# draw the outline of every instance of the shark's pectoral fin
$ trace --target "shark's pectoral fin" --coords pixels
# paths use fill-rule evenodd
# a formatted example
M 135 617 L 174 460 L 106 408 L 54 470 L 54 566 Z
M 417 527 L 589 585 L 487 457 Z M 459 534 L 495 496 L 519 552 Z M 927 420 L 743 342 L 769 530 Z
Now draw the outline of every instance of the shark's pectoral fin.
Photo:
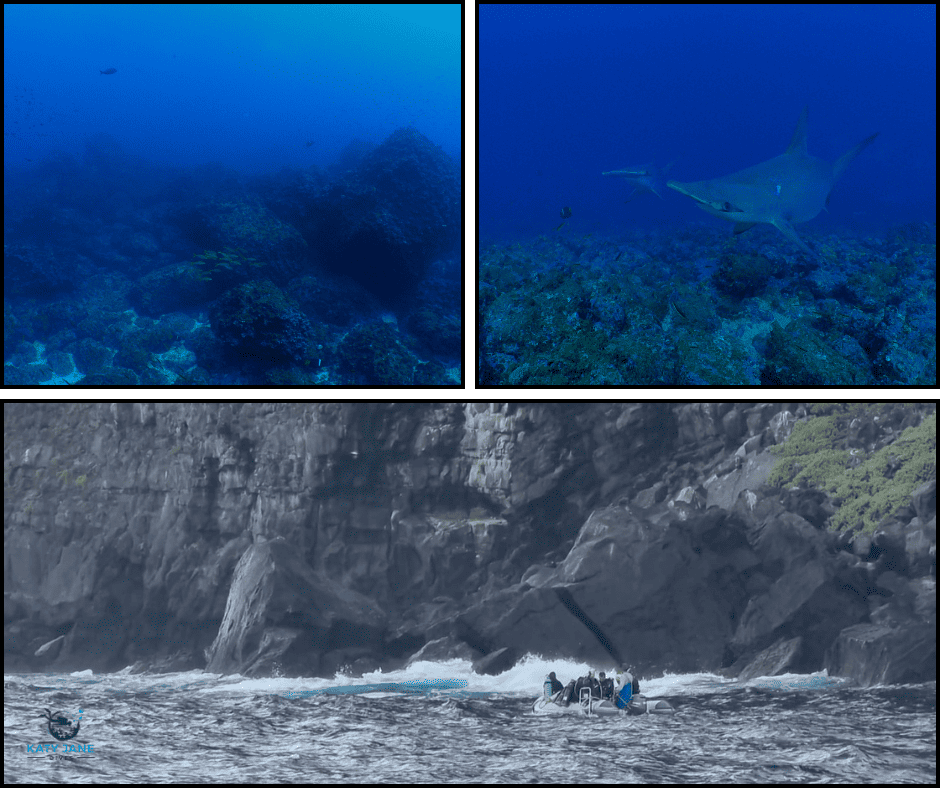
M 748 223 L 744 222 L 739 222 L 734 225 L 734 234 L 736 235 L 744 232 L 748 230 L 756 224 L 756 222 L 752 222 Z
M 799 237 L 796 233 L 793 227 L 787 220 L 779 217 L 770 222 L 776 227 L 792 242 L 798 246 L 805 253 L 815 260 L 819 260 L 818 255 L 809 248 Z
M 681 183 L 674 181 L 669 181 L 664 185 L 690 197 L 702 208 L 717 215 L 741 213 L 745 212 L 741 207 L 721 197 L 713 195 L 712 182 Z M 733 216 L 721 216 L 733 221 Z

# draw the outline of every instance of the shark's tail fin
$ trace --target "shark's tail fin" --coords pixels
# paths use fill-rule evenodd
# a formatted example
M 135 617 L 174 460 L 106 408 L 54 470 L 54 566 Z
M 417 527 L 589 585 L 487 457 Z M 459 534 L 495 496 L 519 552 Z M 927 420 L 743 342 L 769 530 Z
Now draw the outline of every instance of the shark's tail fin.
M 879 133 L 875 133 L 864 140 L 850 150 L 837 160 L 833 166 L 833 183 L 840 178 L 848 166 L 857 155 L 875 140 Z

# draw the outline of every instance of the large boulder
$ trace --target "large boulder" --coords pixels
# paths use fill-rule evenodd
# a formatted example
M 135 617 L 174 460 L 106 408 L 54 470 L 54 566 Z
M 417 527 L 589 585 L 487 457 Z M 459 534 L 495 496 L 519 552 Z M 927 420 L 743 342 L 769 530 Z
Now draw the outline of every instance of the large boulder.
M 773 676 L 788 672 L 797 672 L 799 661 L 799 655 L 802 647 L 803 637 L 797 637 L 790 639 L 782 639 L 758 654 L 738 673 L 734 671 L 726 671 L 725 674 L 732 676 L 736 675 L 739 681 L 744 682 L 762 676 Z
M 936 584 L 934 578 L 924 577 L 911 580 L 891 570 L 877 574 L 877 565 L 869 565 L 871 572 L 868 603 L 871 610 L 869 621 L 844 629 L 825 654 L 824 665 L 831 675 L 849 676 L 863 685 L 930 681 L 936 679 Z
M 474 661 L 480 657 L 480 653 L 473 650 L 465 643 L 452 636 L 430 640 L 408 659 L 406 665 L 412 665 L 423 661 L 434 662 L 441 662 L 453 659 L 461 659 L 469 661 Z
M 334 182 L 327 195 L 316 197 L 310 211 L 309 238 L 328 268 L 353 278 L 383 301 L 393 303 L 411 294 L 428 273 L 430 263 L 438 256 L 450 251 L 459 239 L 462 218 L 460 211 L 461 176 L 457 163 L 415 129 L 398 129 L 383 143 L 365 157 L 357 168 Z
M 730 509 L 736 504 L 742 492 L 746 490 L 755 490 L 765 483 L 777 460 L 774 456 L 766 451 L 755 454 L 740 454 L 741 459 L 731 467 L 726 468 L 726 473 L 712 476 L 705 483 L 706 495 L 706 505 Z
M 291 675 L 303 675 L 319 668 L 323 653 L 338 650 L 343 652 L 339 665 L 348 657 L 347 650 L 356 649 L 356 657 L 373 650 L 380 651 L 382 633 L 386 625 L 386 615 L 369 598 L 334 583 L 310 568 L 286 539 L 278 539 L 253 545 L 242 557 L 235 569 L 224 618 L 210 651 L 207 669 L 213 672 L 236 672 L 246 675 L 270 675 L 276 670 Z
M 482 602 L 461 613 L 456 621 L 455 632 L 462 641 L 479 651 L 487 653 L 507 647 L 518 653 L 537 653 L 547 658 L 565 657 L 602 665 L 612 658 L 609 652 L 590 629 L 585 616 L 573 615 L 562 599 L 551 587 L 534 589 L 523 583 L 490 595 Z
M 759 499 L 754 507 L 736 509 L 747 522 L 747 541 L 759 560 L 760 582 L 750 587 L 750 597 L 729 642 L 729 651 L 738 660 L 750 657 L 791 632 L 800 632 L 804 638 L 799 661 L 793 668 L 810 671 L 818 669 L 824 652 L 842 629 L 865 619 L 868 613 L 860 562 L 854 560 L 844 563 L 831 560 L 836 538 L 819 530 L 803 518 L 785 509 L 777 498 Z
M 742 572 L 754 564 L 754 557 L 744 541 L 742 531 L 718 509 L 702 514 L 695 523 L 684 523 L 664 506 L 654 512 L 636 513 L 618 506 L 596 511 L 589 517 L 567 557 L 557 568 L 543 567 L 527 574 L 518 588 L 494 596 L 467 611 L 457 622 L 465 641 L 490 649 L 509 646 L 547 655 L 592 660 L 598 664 L 627 662 L 641 669 L 659 665 L 675 670 L 696 670 L 701 664 L 720 665 L 725 643 L 733 631 L 734 614 L 744 599 Z
M 218 339 L 229 351 L 235 359 L 264 368 L 283 363 L 301 363 L 307 357 L 308 347 L 314 335 L 310 323 L 294 301 L 271 282 L 264 280 L 244 284 L 227 291 L 213 306 L 210 312 L 212 328 Z
M 920 630 L 913 628 L 895 628 L 872 623 L 863 623 L 844 629 L 826 655 L 826 665 L 830 675 L 851 677 L 864 686 L 880 684 L 917 683 L 936 680 L 936 626 Z
M 477 660 L 473 664 L 473 668 L 476 673 L 480 675 L 498 675 L 512 668 L 519 656 L 512 648 L 504 647 L 485 656 Z

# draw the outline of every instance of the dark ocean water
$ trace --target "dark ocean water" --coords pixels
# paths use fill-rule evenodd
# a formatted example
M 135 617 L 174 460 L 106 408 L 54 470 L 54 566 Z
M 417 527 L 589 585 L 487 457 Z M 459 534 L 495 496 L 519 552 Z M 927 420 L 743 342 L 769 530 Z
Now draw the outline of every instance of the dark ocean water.
M 540 717 L 530 711 L 544 671 L 554 668 L 563 680 L 585 670 L 581 664 L 530 659 L 498 677 L 477 677 L 464 662 L 420 663 L 404 672 L 368 675 L 361 679 L 247 679 L 194 672 L 168 675 L 6 675 L 4 697 L 5 783 L 244 782 L 423 782 L 765 782 L 934 783 L 936 779 L 936 684 L 862 689 L 820 676 L 782 676 L 739 684 L 706 674 L 641 679 L 641 689 L 651 698 L 667 698 L 677 707 L 676 715 L 616 718 Z M 467 680 L 466 691 L 400 694 L 384 692 L 361 695 L 310 694 L 331 686 L 445 677 Z M 79 734 L 68 743 L 87 751 L 69 753 L 47 731 L 43 708 L 82 718 Z

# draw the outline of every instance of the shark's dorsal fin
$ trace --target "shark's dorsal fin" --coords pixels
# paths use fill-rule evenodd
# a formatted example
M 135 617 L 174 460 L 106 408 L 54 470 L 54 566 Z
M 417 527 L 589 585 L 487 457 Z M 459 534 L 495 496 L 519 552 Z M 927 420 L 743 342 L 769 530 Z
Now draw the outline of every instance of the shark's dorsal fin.
M 804 106 L 804 108 L 799 119 L 788 147 L 785 153 L 807 156 L 807 128 L 808 106 Z

